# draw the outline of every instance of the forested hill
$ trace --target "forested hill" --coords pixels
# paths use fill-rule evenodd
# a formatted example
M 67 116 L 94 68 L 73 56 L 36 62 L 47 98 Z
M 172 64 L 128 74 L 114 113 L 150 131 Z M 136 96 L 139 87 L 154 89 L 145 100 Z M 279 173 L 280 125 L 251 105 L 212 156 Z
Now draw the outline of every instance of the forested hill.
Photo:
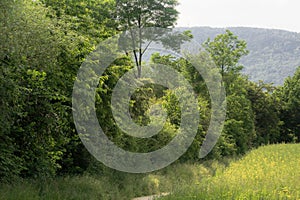
M 293 75 L 297 66 L 300 66 L 300 33 L 296 33 L 282 30 L 240 27 L 230 28 L 191 27 L 187 28 L 179 28 L 177 29 L 191 30 L 194 37 L 201 44 L 208 38 L 212 39 L 218 34 L 224 33 L 226 29 L 230 30 L 241 39 L 243 39 L 247 42 L 248 50 L 251 52 L 240 61 L 245 67 L 243 71 L 245 74 L 249 75 L 250 79 L 254 81 L 263 80 L 269 83 L 273 83 L 276 85 L 281 85 L 286 77 Z

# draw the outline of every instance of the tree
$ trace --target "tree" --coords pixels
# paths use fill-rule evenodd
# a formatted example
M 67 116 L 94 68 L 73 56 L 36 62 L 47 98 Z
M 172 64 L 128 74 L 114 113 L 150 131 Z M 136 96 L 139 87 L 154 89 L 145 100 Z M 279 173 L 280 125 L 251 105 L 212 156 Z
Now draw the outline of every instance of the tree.
M 182 43 L 188 40 L 192 37 L 190 31 L 186 31 L 181 34 L 180 32 L 171 33 L 171 28 L 173 28 L 176 22 L 179 13 L 175 8 L 178 4 L 178 0 L 163 0 L 159 1 L 155 0 L 117 0 L 116 11 L 116 19 L 118 23 L 117 29 L 120 31 L 129 31 L 121 39 L 126 41 L 124 45 L 124 50 L 127 55 L 132 50 L 136 67 L 138 71 L 138 77 L 141 76 L 143 56 L 149 46 L 153 41 L 162 43 L 167 48 L 174 50 L 179 50 Z M 131 46 L 128 52 L 127 50 L 127 46 Z M 154 29 L 147 29 L 151 27 Z
M 204 49 L 209 53 L 211 58 L 219 68 L 225 83 L 227 104 L 227 116 L 224 127 L 223 133 L 217 146 L 221 155 L 225 155 L 240 154 L 244 153 L 252 147 L 255 138 L 254 115 L 251 105 L 251 101 L 249 100 L 247 92 L 245 88 L 248 84 L 248 80 L 246 79 L 238 73 L 243 68 L 238 63 L 241 57 L 248 54 L 248 50 L 246 50 L 246 41 L 240 40 L 231 31 L 227 30 L 224 34 L 217 35 L 212 42 L 209 38 L 203 45 Z
M 51 101 L 65 98 L 60 93 L 55 83 L 58 79 L 52 80 L 47 76 L 47 72 L 56 72 L 57 58 L 60 52 L 57 44 L 61 41 L 56 31 L 55 22 L 47 17 L 48 10 L 38 3 L 28 0 L 18 0 L 14 1 L 1 1 L 0 6 L 0 27 L 1 31 L 0 38 L 0 104 L 2 111 L 0 115 L 0 177 L 8 178 L 11 176 L 22 174 L 23 176 L 38 175 L 53 175 L 59 167 L 57 161 L 61 159 L 61 155 L 64 150 L 61 145 L 65 142 L 66 137 L 60 134 L 68 129 L 66 125 L 68 118 L 64 117 L 67 109 L 59 100 L 54 103 L 50 103 Z
M 255 146 L 259 146 L 263 144 L 272 144 L 280 142 L 280 126 L 281 122 L 279 116 L 280 105 L 280 101 L 277 97 L 275 91 L 277 90 L 274 86 L 264 83 L 261 80 L 259 83 L 249 82 L 247 89 L 248 93 L 248 97 L 251 102 L 254 115 L 256 136 L 257 135 L 255 142 Z
M 248 54 L 250 52 L 246 49 L 247 43 L 243 40 L 239 40 L 237 36 L 234 35 L 231 31 L 227 30 L 226 29 L 226 33 L 222 34 L 216 36 L 212 42 L 209 38 L 203 45 L 205 49 L 205 50 L 209 52 L 216 65 L 220 68 L 222 76 L 224 76 L 225 72 L 234 71 L 240 71 L 242 68 L 242 66 L 238 65 L 238 63 L 241 57 Z
M 284 123 L 281 131 L 281 139 L 286 142 L 300 141 L 300 68 L 299 66 L 293 77 L 288 77 L 285 81 L 283 87 L 279 90 L 278 95 L 282 102 L 282 107 L 280 115 L 281 119 Z
M 39 0 L 43 3 L 55 11 L 56 18 L 61 19 L 66 23 L 70 23 L 70 29 L 80 34 L 81 37 L 87 38 L 89 45 L 93 45 L 95 46 L 102 40 L 112 36 L 116 33 L 115 29 L 116 25 L 115 20 L 111 17 L 115 4 L 115 0 L 75 0 Z
M 77 154 L 79 149 L 83 152 L 79 138 L 75 131 L 71 114 L 71 95 L 74 78 L 86 52 L 90 52 L 86 45 L 89 40 L 76 32 L 65 15 L 61 15 L 58 20 L 50 7 L 46 7 L 38 1 L 26 0 L 18 0 L 14 1 L 4 0 L 0 2 L 0 100 L 1 111 L 0 116 L 0 179 L 22 174 L 22 176 L 52 175 L 61 170 L 67 172 L 74 171 L 82 167 L 74 162 L 84 157 Z
M 251 102 L 249 98 L 247 88 L 249 83 L 246 78 L 239 74 L 228 74 L 232 80 L 226 84 L 226 93 L 227 109 L 227 113 L 226 120 L 223 133 L 225 137 L 230 138 L 233 143 L 235 148 L 236 148 L 236 152 L 230 152 L 240 154 L 245 152 L 253 147 L 253 142 L 256 137 L 255 129 L 255 125 L 254 114 L 252 108 Z

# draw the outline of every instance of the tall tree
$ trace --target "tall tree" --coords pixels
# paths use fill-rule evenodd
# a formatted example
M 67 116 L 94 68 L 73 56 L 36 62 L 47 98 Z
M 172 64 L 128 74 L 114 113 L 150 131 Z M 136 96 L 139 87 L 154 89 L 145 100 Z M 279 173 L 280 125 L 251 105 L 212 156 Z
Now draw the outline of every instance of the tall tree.
M 127 43 L 122 45 L 131 46 L 128 51 L 125 49 L 127 56 L 131 49 L 138 72 L 138 77 L 141 76 L 143 56 L 149 46 L 153 41 L 161 43 L 165 47 L 177 51 L 180 49 L 180 44 L 192 37 L 190 31 L 183 32 L 182 34 L 178 32 L 170 33 L 177 20 L 179 12 L 175 9 L 178 4 L 178 0 L 163 0 L 159 1 L 155 0 L 117 0 L 116 11 L 116 17 L 118 24 L 118 30 L 123 31 L 128 31 L 128 35 L 125 35 Z M 154 29 L 146 29 L 151 27 Z M 124 39 L 124 37 L 120 39 Z
M 0 89 L 0 106 L 2 111 L 0 115 L 0 179 L 14 175 L 52 175 L 60 167 L 57 163 L 64 149 L 60 146 L 65 143 L 67 139 L 62 133 L 70 130 L 66 124 L 68 120 L 65 116 L 67 109 L 59 99 L 65 98 L 61 94 L 57 84 L 59 77 L 57 64 L 57 60 L 60 50 L 58 45 L 62 40 L 57 32 L 59 30 L 55 25 L 55 21 L 48 18 L 47 15 L 50 12 L 37 2 L 30 0 L 22 0 L 10 1 L 6 0 L 0 2 Z M 50 77 L 49 75 L 55 73 L 55 76 Z
M 217 35 L 212 42 L 209 38 L 203 45 L 205 49 L 205 50 L 209 52 L 216 65 L 220 68 L 222 76 L 224 76 L 225 72 L 234 71 L 240 71 L 242 68 L 242 66 L 238 65 L 238 63 L 241 57 L 248 54 L 250 52 L 246 49 L 247 45 L 245 41 L 240 39 L 230 31 L 226 30 L 227 31 L 223 34 Z
M 276 97 L 275 93 L 276 89 L 274 86 L 264 83 L 261 80 L 259 83 L 249 82 L 247 87 L 248 97 L 251 102 L 252 108 L 254 115 L 256 136 L 255 145 L 258 146 L 264 144 L 272 144 L 280 142 L 280 126 L 281 122 L 279 116 L 280 104 L 280 100 Z
M 279 96 L 282 101 L 281 118 L 281 119 L 284 123 L 282 128 L 281 139 L 286 142 L 296 141 L 300 142 L 300 68 L 299 66 L 293 77 L 288 77 L 285 81 L 284 85 L 278 93 Z

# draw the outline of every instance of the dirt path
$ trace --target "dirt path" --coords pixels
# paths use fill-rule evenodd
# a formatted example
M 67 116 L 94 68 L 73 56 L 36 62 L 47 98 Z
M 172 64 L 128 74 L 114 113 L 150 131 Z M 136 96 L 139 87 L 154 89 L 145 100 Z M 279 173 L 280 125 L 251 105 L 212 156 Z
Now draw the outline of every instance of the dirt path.
M 169 195 L 171 193 L 163 193 L 159 195 L 155 195 L 140 197 L 132 199 L 133 200 L 153 200 L 157 198 Z

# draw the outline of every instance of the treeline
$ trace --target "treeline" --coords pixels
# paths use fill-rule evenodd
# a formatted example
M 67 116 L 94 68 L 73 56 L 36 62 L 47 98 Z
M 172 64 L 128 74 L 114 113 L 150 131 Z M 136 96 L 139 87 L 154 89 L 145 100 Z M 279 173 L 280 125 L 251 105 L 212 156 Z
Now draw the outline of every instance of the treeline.
M 48 177 L 67 174 L 78 174 L 88 170 L 93 171 L 96 164 L 101 172 L 102 167 L 85 149 L 76 131 L 72 116 L 72 91 L 77 72 L 87 55 L 95 49 L 98 43 L 118 33 L 120 25 L 115 16 L 115 2 L 109 0 L 69 1 L 43 0 L 39 1 L 25 0 L 1 0 L 0 5 L 0 67 L 0 180 L 9 180 L 14 177 Z M 213 159 L 245 153 L 250 149 L 265 144 L 287 142 L 299 142 L 300 136 L 300 81 L 300 67 L 293 77 L 288 78 L 282 87 L 275 87 L 261 82 L 255 83 L 250 81 L 239 72 L 243 68 L 237 64 L 240 57 L 247 54 L 246 44 L 228 31 L 212 41 L 208 40 L 204 46 L 218 66 L 218 59 L 225 58 L 227 64 L 221 63 L 220 68 L 223 78 L 227 96 L 227 116 L 223 132 L 216 146 L 207 158 Z M 110 139 L 124 149 L 136 152 L 149 152 L 160 148 L 171 141 L 180 124 L 181 116 L 177 98 L 167 89 L 155 84 L 149 84 L 139 89 L 132 98 L 130 111 L 133 119 L 142 126 L 150 122 L 147 114 L 150 104 L 161 103 L 168 112 L 168 119 L 163 129 L 158 135 L 148 139 L 139 139 L 127 136 L 115 125 L 110 106 L 111 93 L 118 79 L 130 69 L 136 67 L 129 56 L 125 55 L 113 63 L 105 72 L 103 79 L 99 80 L 99 89 L 96 96 L 96 109 L 99 122 Z M 178 162 L 197 162 L 199 149 L 204 139 L 209 123 L 211 112 L 210 99 L 204 80 L 191 64 L 182 58 L 177 59 L 171 56 L 153 54 L 150 62 L 169 65 L 184 75 L 198 95 L 199 111 L 201 121 L 198 128 L 198 133 L 193 144 Z M 210 62 L 206 53 L 198 55 L 204 66 L 210 67 Z M 227 56 L 219 55 L 213 50 L 227 49 Z M 229 45 L 232 41 L 238 45 L 233 47 Z

